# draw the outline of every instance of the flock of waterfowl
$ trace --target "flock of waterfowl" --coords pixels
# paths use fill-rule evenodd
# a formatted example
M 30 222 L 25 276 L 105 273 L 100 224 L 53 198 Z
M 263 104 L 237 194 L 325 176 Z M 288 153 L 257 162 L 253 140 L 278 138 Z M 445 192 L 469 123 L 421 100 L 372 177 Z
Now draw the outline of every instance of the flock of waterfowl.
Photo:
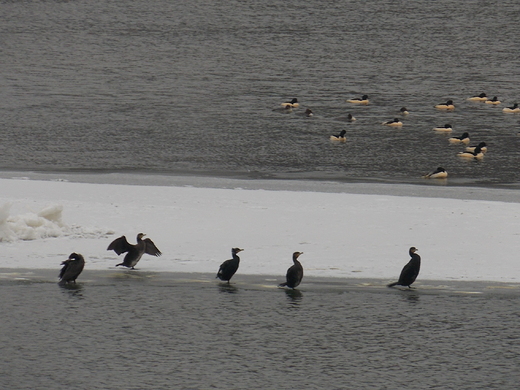
M 137 244 L 129 244 L 125 236 L 121 236 L 110 243 L 107 250 L 114 250 L 117 255 L 126 253 L 123 262 L 115 265 L 118 266 L 123 266 L 133 270 L 143 255 L 146 254 L 159 257 L 162 253 L 150 238 L 142 239 L 146 235 L 140 232 L 137 236 Z M 62 267 L 59 274 L 60 284 L 65 285 L 71 283 L 75 284 L 77 279 L 84 269 L 85 263 L 84 257 L 80 254 L 76 253 L 71 253 L 69 258 L 61 263 Z M 388 288 L 397 285 L 409 287 L 414 283 L 419 273 L 421 257 L 416 253 L 417 249 L 413 246 L 409 251 L 411 258 L 409 262 L 403 268 L 397 282 L 389 284 Z M 298 259 L 304 252 L 294 252 L 292 256 L 293 265 L 287 270 L 286 277 L 286 281 L 280 284 L 279 287 L 287 287 L 294 289 L 299 286 L 303 278 L 304 272 L 303 266 Z M 244 250 L 240 248 L 236 247 L 231 249 L 232 258 L 223 262 L 220 266 L 217 273 L 216 278 L 229 283 L 239 268 L 240 260 L 238 253 Z
M 482 160 L 487 150 L 487 144 L 483 141 L 473 146 L 466 146 L 464 151 L 458 152 L 457 156 L 466 159 L 471 159 Z M 478 95 L 468 98 L 469 101 L 478 102 L 493 105 L 498 105 L 502 102 L 495 96 L 490 99 L 484 92 Z M 439 167 L 435 170 L 421 177 L 428 179 L 444 179 L 449 175 L 443 167 Z M 469 133 L 465 132 L 460 136 L 453 136 L 448 139 L 450 144 L 457 144 L 468 145 L 470 141 Z M 289 112 L 294 108 L 299 108 L 298 98 L 294 98 L 290 101 L 281 103 L 282 111 Z M 452 99 L 436 105 L 433 107 L 439 110 L 451 111 L 455 110 L 455 105 Z M 361 96 L 363 97 L 347 99 L 348 103 L 360 105 L 369 105 L 370 101 L 368 95 Z M 339 134 L 331 135 L 329 139 L 333 142 L 346 143 L 346 130 L 342 130 Z M 381 123 L 383 125 L 393 127 L 399 127 L 403 126 L 403 122 L 400 118 L 396 118 Z M 434 131 L 442 133 L 450 133 L 454 130 L 451 124 L 445 124 L 445 125 L 433 128 Z M 520 113 L 520 108 L 517 102 L 512 106 L 503 108 L 503 113 Z M 401 115 L 405 116 L 409 114 L 407 107 L 402 107 L 399 111 Z M 303 114 L 311 118 L 314 114 L 310 108 L 307 108 Z M 350 121 L 355 121 L 356 119 L 350 112 L 345 120 Z

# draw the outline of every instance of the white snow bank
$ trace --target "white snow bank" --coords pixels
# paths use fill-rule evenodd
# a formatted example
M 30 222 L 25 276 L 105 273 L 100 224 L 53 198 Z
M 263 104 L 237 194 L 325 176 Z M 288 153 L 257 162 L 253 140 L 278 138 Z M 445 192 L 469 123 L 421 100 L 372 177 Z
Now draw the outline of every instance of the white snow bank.
M 321 276 L 395 279 L 408 259 L 408 248 L 416 245 L 423 260 L 419 279 L 489 280 L 520 283 L 520 203 L 491 201 L 361 194 L 155 186 L 117 185 L 25 180 L 0 179 L 0 268 L 59 268 L 60 262 L 72 252 L 83 253 L 87 262 L 86 269 L 109 269 L 122 260 L 105 249 L 112 240 L 124 234 L 131 243 L 139 232 L 146 233 L 163 253 L 163 257 L 144 256 L 136 268 L 147 271 L 216 272 L 221 262 L 229 258 L 231 248 L 237 246 L 244 249 L 238 274 L 274 274 L 283 276 L 290 265 L 292 251 L 305 252 L 300 258 L 307 275 Z

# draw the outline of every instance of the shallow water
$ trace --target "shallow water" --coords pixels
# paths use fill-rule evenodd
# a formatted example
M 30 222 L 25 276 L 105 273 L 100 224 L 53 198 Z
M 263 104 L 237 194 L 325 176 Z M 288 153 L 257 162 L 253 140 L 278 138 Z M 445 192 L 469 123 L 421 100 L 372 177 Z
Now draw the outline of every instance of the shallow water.
M 517 325 L 519 318 L 520 286 L 503 284 L 420 281 L 414 290 L 387 289 L 382 281 L 306 278 L 297 291 L 276 288 L 278 277 L 236 275 L 230 286 L 216 282 L 212 274 L 160 274 L 137 271 L 84 271 L 75 287 L 58 287 L 53 271 L 2 270 L 0 281 L 2 322 L 0 337 L 3 348 L 0 367 L 2 388 L 17 389 L 51 388 L 106 389 L 169 389 L 173 388 L 256 389 L 290 388 L 313 389 L 389 389 L 402 388 L 517 389 L 520 378 L 518 371 L 520 336 Z
M 3 105 L 0 120 L 0 170 L 181 173 L 252 178 L 283 178 L 405 182 L 416 183 L 422 175 L 442 165 L 450 174 L 447 185 L 520 185 L 520 158 L 519 115 L 502 114 L 502 107 L 518 101 L 519 56 L 512 43 L 518 38 L 520 9 L 515 1 L 490 2 L 416 1 L 340 1 L 246 2 L 238 0 L 225 2 L 115 1 L 90 1 L 0 2 L 3 22 L 0 31 L 3 38 L 0 89 Z M 433 127 L 451 123 L 457 136 L 468 130 L 473 144 L 485 140 L 490 149 L 483 161 L 462 161 L 455 155 L 463 148 L 449 145 L 446 135 L 433 133 Z M 395 117 L 402 105 L 411 112 L 402 129 L 389 129 L 380 123 Z M 501 106 L 470 103 L 466 99 L 483 91 L 504 101 Z M 271 111 L 292 97 L 297 97 L 303 106 L 289 115 Z M 345 99 L 368 94 L 372 104 L 361 107 L 347 104 Z M 346 128 L 348 143 L 333 146 L 328 137 Z M 433 105 L 453 99 L 458 108 L 450 113 L 434 110 Z M 307 106 L 316 113 L 312 119 L 300 115 Z M 340 119 L 350 112 L 358 119 L 354 124 Z

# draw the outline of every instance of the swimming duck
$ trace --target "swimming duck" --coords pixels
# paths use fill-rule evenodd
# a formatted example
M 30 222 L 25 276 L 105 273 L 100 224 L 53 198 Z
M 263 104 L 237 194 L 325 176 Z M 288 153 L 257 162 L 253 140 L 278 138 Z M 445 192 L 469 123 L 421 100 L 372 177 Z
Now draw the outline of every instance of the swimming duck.
M 362 104 L 367 105 L 369 104 L 369 100 L 367 95 L 364 95 L 360 98 L 356 98 L 348 99 L 347 102 L 355 104 Z
M 439 104 L 435 106 L 435 108 L 443 110 L 453 110 L 455 107 L 452 100 L 448 100 L 447 102 L 443 104 Z
M 290 102 L 285 102 L 280 104 L 285 107 L 288 106 L 293 108 L 297 108 L 299 105 L 297 98 L 293 98 Z
M 452 128 L 451 124 L 446 124 L 442 127 L 437 127 L 433 128 L 434 131 L 441 132 L 452 132 L 453 129 Z
M 330 138 L 331 141 L 340 142 L 346 142 L 346 136 L 345 138 L 346 130 L 342 130 L 339 135 L 331 135 Z
M 408 115 L 409 113 L 409 112 L 406 107 L 402 107 L 400 110 L 400 113 L 403 115 Z
M 279 285 L 279 287 L 283 287 L 287 286 L 288 287 L 294 289 L 301 283 L 303 276 L 303 268 L 302 264 L 298 261 L 298 257 L 304 252 L 293 252 L 293 265 L 287 270 L 286 277 L 286 282 Z
M 313 115 L 313 113 L 311 109 L 307 108 L 304 114 L 307 117 L 312 117 Z
M 462 158 L 475 159 L 482 159 L 484 155 L 480 147 L 476 146 L 473 152 L 469 151 L 460 152 L 459 151 L 458 156 Z
M 468 100 L 472 101 L 483 102 L 488 100 L 487 95 L 484 93 L 479 94 L 481 95 L 475 96 L 468 98 Z
M 501 103 L 502 102 L 498 100 L 497 96 L 494 96 L 492 99 L 488 100 L 485 101 L 486 105 L 487 104 L 497 105 Z
M 134 270 L 134 268 L 141 258 L 143 254 L 147 254 L 159 257 L 162 254 L 155 245 L 152 240 L 148 238 L 144 240 L 142 238 L 146 235 L 140 232 L 137 236 L 137 244 L 129 244 L 125 236 L 121 236 L 115 240 L 108 246 L 107 250 L 114 250 L 117 255 L 127 252 L 122 263 L 115 265 L 118 266 L 123 266 Z
M 69 258 L 61 263 L 63 266 L 59 274 L 60 284 L 65 284 L 71 282 L 76 283 L 76 280 L 83 270 L 85 264 L 85 260 L 81 254 L 73 253 L 69 255 Z
M 438 167 L 436 170 L 431 172 L 427 174 L 422 176 L 423 178 L 432 179 L 442 179 L 447 178 L 448 174 L 446 170 L 442 167 Z
M 394 120 L 387 121 L 382 123 L 383 125 L 395 127 L 399 127 L 403 125 L 403 123 L 397 118 L 392 119 Z
M 520 108 L 517 102 L 513 106 L 504 108 L 503 109 L 502 111 L 506 113 L 518 113 L 520 112 Z
M 284 113 L 291 113 L 292 111 L 292 106 L 290 105 L 286 105 L 284 106 L 279 108 L 275 108 L 271 111 L 274 111 Z
M 237 254 L 244 250 L 240 248 L 232 248 L 232 259 L 227 260 L 223 262 L 220 266 L 216 277 L 223 281 L 227 281 L 229 285 L 231 279 L 234 275 L 238 269 L 240 261 L 240 259 Z
M 457 137 L 453 137 L 449 138 L 449 142 L 453 144 L 460 144 L 460 143 L 464 144 L 468 144 L 470 141 L 469 135 L 468 132 L 464 132 L 461 136 Z
M 468 152 L 474 152 L 477 147 L 480 148 L 480 149 L 482 153 L 486 153 L 487 151 L 487 145 L 485 142 L 481 142 L 476 146 L 469 146 L 464 149 Z

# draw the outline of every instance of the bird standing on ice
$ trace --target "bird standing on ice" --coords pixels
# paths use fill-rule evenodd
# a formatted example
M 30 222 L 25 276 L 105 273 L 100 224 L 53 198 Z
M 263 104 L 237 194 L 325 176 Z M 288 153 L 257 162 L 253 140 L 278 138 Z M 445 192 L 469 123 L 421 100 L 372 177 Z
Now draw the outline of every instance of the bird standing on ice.
M 221 264 L 216 277 L 223 281 L 227 281 L 229 285 L 231 279 L 238 269 L 240 260 L 238 253 L 244 250 L 240 248 L 232 248 L 232 259 L 226 260 Z
M 303 268 L 302 264 L 298 261 L 298 257 L 304 252 L 293 252 L 293 265 L 287 270 L 286 277 L 286 282 L 279 285 L 279 287 L 284 287 L 286 286 L 290 288 L 294 289 L 301 283 L 303 276 Z
M 140 232 L 137 236 L 137 245 L 129 244 L 125 236 L 122 236 L 115 240 L 108 246 L 107 250 L 114 250 L 118 255 L 127 252 L 122 263 L 115 265 L 118 266 L 122 266 L 133 269 L 145 253 L 151 255 L 159 257 L 162 254 L 155 245 L 152 240 L 148 238 L 144 240 L 142 238 L 146 235 Z
M 60 284 L 66 284 L 70 282 L 76 283 L 76 280 L 83 270 L 84 269 L 85 261 L 82 255 L 77 253 L 71 253 L 69 258 L 61 263 L 63 266 L 59 274 Z
M 388 284 L 388 287 L 392 287 L 397 285 L 409 287 L 414 283 L 419 273 L 420 269 L 421 261 L 421 257 L 416 253 L 418 249 L 414 247 L 409 248 L 409 253 L 411 257 L 410 261 L 406 264 L 402 270 L 400 275 L 398 281 L 393 283 Z

